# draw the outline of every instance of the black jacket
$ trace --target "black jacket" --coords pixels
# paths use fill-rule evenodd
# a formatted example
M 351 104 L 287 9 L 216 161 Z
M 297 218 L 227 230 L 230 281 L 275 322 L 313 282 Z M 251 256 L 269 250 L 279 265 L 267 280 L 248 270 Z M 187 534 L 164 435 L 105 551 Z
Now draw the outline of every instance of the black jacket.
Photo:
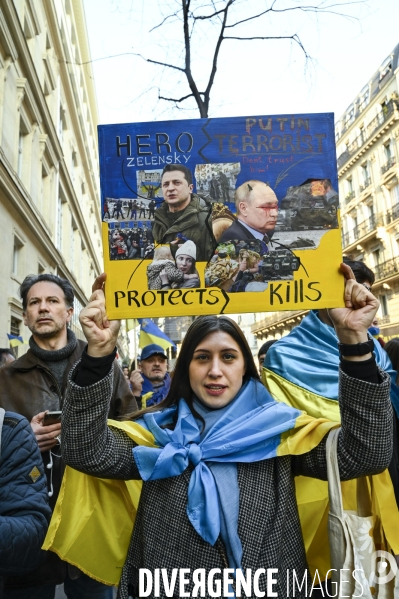
M 34 415 L 47 409 L 53 410 L 62 409 L 67 385 L 68 374 L 72 367 L 80 358 L 87 343 L 78 339 L 76 347 L 68 359 L 68 363 L 64 372 L 62 388 L 60 389 L 54 376 L 46 363 L 39 358 L 30 350 L 8 366 L 0 369 L 0 406 L 7 410 L 13 411 L 24 416 L 30 421 Z M 61 584 L 65 579 L 67 568 L 67 564 L 59 559 L 54 553 L 48 552 L 46 562 L 40 567 L 28 575 L 16 577 L 8 577 L 5 582 L 5 588 L 17 588 L 33 586 L 44 584 Z M 113 370 L 115 378 L 108 416 L 112 418 L 137 410 L 137 404 L 118 364 L 115 361 Z M 53 510 L 59 493 L 65 465 L 60 458 L 60 448 L 56 447 L 52 450 L 53 458 L 53 468 L 46 468 L 50 461 L 50 452 L 46 451 L 41 454 L 47 476 L 49 489 L 53 486 L 53 493 L 50 499 L 50 505 Z
M 302 455 L 277 457 L 253 463 L 237 463 L 240 496 L 238 530 L 243 549 L 242 569 L 277 568 L 277 592 L 279 597 L 286 597 L 286 570 L 295 570 L 301 580 L 307 565 L 295 494 L 294 475 L 310 476 L 326 480 L 327 474 L 325 437 L 316 448 Z M 213 546 L 205 542 L 195 531 L 186 514 L 187 496 L 192 465 L 181 474 L 168 478 L 144 482 L 131 541 L 120 583 L 120 598 L 127 599 L 129 586 L 137 589 L 139 568 L 167 568 L 169 577 L 173 568 L 204 568 L 207 574 L 213 568 L 224 568 L 225 558 L 223 544 L 220 540 Z M 102 478 L 140 479 L 132 450 L 134 443 L 123 431 L 111 432 L 106 425 L 106 409 L 113 377 L 111 373 L 95 385 L 83 388 L 71 382 L 64 409 L 65 441 L 62 447 L 65 461 L 74 468 Z M 390 376 L 380 370 L 381 384 L 373 384 L 349 377 L 341 371 L 339 401 L 342 424 L 339 437 L 337 454 L 341 479 L 345 480 L 382 471 L 388 466 L 392 452 L 392 410 L 389 393 Z M 260 577 L 261 591 L 267 591 L 265 577 Z M 302 599 L 306 596 L 304 587 L 296 596 Z M 160 598 L 165 599 L 166 595 L 161 588 Z M 192 582 L 187 590 L 192 593 Z

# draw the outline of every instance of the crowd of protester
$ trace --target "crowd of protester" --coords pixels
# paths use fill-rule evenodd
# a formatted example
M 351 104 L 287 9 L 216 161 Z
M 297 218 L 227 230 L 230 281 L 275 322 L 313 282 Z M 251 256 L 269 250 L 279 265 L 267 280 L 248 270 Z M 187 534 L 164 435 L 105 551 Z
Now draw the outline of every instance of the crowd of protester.
M 283 570 L 306 571 L 311 560 L 306 556 L 293 479 L 300 474 L 305 495 L 309 481 L 326 478 L 325 437 L 302 452 L 275 452 L 285 435 L 306 434 L 301 414 L 306 410 L 314 427 L 327 418 L 332 428 L 342 422 L 338 448 L 338 464 L 343 481 L 388 470 L 391 493 L 399 501 L 399 454 L 397 445 L 399 338 L 384 342 L 375 319 L 378 303 L 372 293 L 374 274 L 362 263 L 348 261 L 341 269 L 345 279 L 346 308 L 311 311 L 290 334 L 279 340 L 267 340 L 259 349 L 256 364 L 241 329 L 228 317 L 201 316 L 195 320 L 186 335 L 171 378 L 166 351 L 156 343 L 145 346 L 130 366 L 121 368 L 114 357 L 118 325 L 107 321 L 103 290 L 105 276 L 97 277 L 89 304 L 79 315 L 86 340 L 77 339 L 70 327 L 73 311 L 73 288 L 69 282 L 51 274 L 28 276 L 19 288 L 25 324 L 31 332 L 28 351 L 16 360 L 12 349 L 0 349 L 0 599 L 54 599 L 56 586 L 62 584 L 68 599 L 112 599 L 114 590 L 82 564 L 65 558 L 59 552 L 40 549 L 59 497 L 66 463 L 89 479 L 144 480 L 134 527 L 121 573 L 119 597 L 140 597 L 138 572 L 140 568 L 226 568 L 278 568 L 277 581 L 278 597 L 285 597 Z M 266 434 L 259 444 L 252 439 L 251 428 L 254 422 Z M 276 418 L 284 435 L 266 442 Z M 93 552 L 107 555 L 106 539 L 93 543 Z M 361 345 L 358 356 L 352 353 L 351 347 Z M 393 554 L 399 553 L 393 543 L 387 543 Z

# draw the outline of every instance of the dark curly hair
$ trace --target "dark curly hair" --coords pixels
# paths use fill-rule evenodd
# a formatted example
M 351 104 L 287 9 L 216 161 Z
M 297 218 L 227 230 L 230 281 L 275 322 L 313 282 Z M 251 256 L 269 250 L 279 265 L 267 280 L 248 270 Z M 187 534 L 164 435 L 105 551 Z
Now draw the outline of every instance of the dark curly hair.
M 59 286 L 64 293 L 65 304 L 69 308 L 73 308 L 74 300 L 74 291 L 71 283 L 67 280 L 50 273 L 44 273 L 37 275 L 27 275 L 21 285 L 19 291 L 23 306 L 23 311 L 26 311 L 27 305 L 27 295 L 32 286 L 39 282 L 45 281 L 53 283 Z

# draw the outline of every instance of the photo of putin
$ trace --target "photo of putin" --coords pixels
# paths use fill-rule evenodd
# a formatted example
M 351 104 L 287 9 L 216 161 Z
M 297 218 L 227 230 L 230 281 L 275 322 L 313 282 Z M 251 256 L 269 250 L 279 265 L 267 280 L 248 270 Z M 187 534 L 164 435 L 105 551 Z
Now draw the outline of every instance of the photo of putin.
M 233 239 L 246 240 L 256 239 L 264 241 L 268 244 L 273 233 L 276 225 L 278 213 L 278 203 L 277 196 L 268 184 L 258 180 L 249 180 L 242 184 L 237 188 L 235 193 L 236 219 L 223 233 L 218 241 L 222 243 Z

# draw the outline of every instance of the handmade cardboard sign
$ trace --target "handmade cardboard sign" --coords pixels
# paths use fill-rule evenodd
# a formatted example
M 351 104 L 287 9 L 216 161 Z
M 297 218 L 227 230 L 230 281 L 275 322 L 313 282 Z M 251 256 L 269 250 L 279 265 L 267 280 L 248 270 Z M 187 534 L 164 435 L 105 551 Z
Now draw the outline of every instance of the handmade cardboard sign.
M 110 318 L 120 318 L 254 312 L 335 307 L 343 305 L 343 280 L 337 269 L 342 258 L 333 114 L 301 114 L 188 120 L 99 126 L 99 135 L 104 261 L 107 274 L 106 293 L 107 309 Z

